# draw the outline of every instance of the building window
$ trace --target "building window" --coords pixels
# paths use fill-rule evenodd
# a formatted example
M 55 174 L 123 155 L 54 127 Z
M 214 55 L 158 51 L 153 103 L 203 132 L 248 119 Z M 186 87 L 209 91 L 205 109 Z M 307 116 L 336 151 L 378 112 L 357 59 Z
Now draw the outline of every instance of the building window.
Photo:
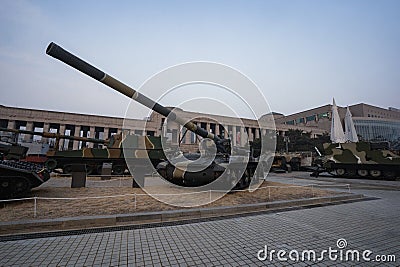
M 294 125 L 294 120 L 290 120 L 292 121 L 287 121 L 286 124 L 289 125 Z
M 147 135 L 150 136 L 154 136 L 155 135 L 155 131 L 147 131 Z
M 327 112 L 322 113 L 318 114 L 318 119 L 328 118 L 329 117 L 329 113 Z
M 359 120 L 355 119 L 354 122 L 356 130 L 358 135 L 362 137 L 362 140 L 367 141 L 381 141 L 383 140 L 391 142 L 398 142 L 400 139 L 400 122 L 371 120 Z
M 296 119 L 296 123 L 304 123 L 305 121 L 303 117 Z
M 8 120 L 4 119 L 1 119 L 0 122 L 0 127 L 5 128 L 9 127 L 8 126 Z
M 306 122 L 313 121 L 317 120 L 316 119 L 316 116 L 314 115 L 310 116 L 307 116 L 306 118 Z

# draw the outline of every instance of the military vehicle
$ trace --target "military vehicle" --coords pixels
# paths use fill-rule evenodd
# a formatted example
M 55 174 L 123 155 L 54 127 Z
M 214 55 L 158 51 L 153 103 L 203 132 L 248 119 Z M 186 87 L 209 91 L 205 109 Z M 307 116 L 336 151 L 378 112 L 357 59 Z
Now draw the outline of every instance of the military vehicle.
M 301 156 L 293 153 L 275 153 L 274 159 L 272 164 L 271 167 L 271 171 L 276 172 L 287 172 L 285 171 L 291 172 L 292 170 L 296 171 L 300 170 Z
M 32 163 L 19 161 L 9 160 L 0 160 L 0 199 L 5 199 L 14 198 L 22 196 L 30 191 L 31 189 L 39 186 L 43 183 L 50 179 L 50 175 L 48 171 L 42 166 Z
M 5 159 L 10 160 L 19 160 L 25 158 L 28 150 L 28 148 L 24 146 L 19 145 L 12 143 L 0 143 L 0 154 L 3 154 Z
M 47 153 L 47 157 L 46 166 L 51 170 L 61 168 L 65 174 L 72 173 L 72 164 L 85 164 L 87 174 L 101 174 L 103 163 L 112 163 L 112 173 L 116 175 L 122 175 L 127 169 L 123 147 L 124 142 L 129 142 L 131 145 L 129 154 L 131 159 L 135 160 L 135 164 L 139 166 L 142 165 L 141 159 L 149 157 L 155 165 L 165 158 L 161 145 L 160 137 L 132 135 L 114 134 L 107 140 L 102 141 L 106 144 L 106 148 L 84 148 L 77 150 L 68 150 L 62 151 L 52 150 Z M 146 144 L 146 147 L 141 147 L 142 143 Z
M 318 158 L 315 163 L 319 168 L 311 175 L 317 175 L 322 172 L 328 172 L 337 177 L 349 177 L 347 178 L 366 177 L 376 179 L 389 179 L 391 180 L 398 179 L 400 175 L 400 157 L 389 150 L 368 142 L 357 142 L 355 143 L 339 143 L 335 144 L 329 143 L 324 144 L 324 155 Z
M 26 157 L 28 150 L 28 148 L 24 146 L 19 145 L 16 140 L 17 140 L 17 138 L 10 136 L 1 136 L 0 143 L 0 155 L 3 155 L 4 159 L 9 160 L 19 160 Z M 4 128 L 0 128 L 0 133 L 1 133 Z
M 192 160 L 182 155 L 176 155 L 171 159 L 162 162 L 157 165 L 157 169 L 163 178 L 175 184 L 186 186 L 200 186 L 208 184 L 214 181 L 227 170 L 230 173 L 225 176 L 229 183 L 237 188 L 243 188 L 248 187 L 255 173 L 258 163 L 250 155 L 250 151 L 237 148 L 231 148 L 231 144 L 229 139 L 221 138 L 189 121 L 177 116 L 175 112 L 157 103 L 114 78 L 79 58 L 54 43 L 50 43 L 46 50 L 47 54 L 59 60 L 93 78 L 162 115 L 166 117 L 169 121 L 173 121 L 183 126 L 206 140 L 213 140 L 217 151 L 216 156 L 212 155 L 208 159 L 207 155 L 196 160 Z M 139 184 L 143 184 L 142 175 L 138 175 L 134 173 L 135 179 Z M 244 170 L 239 167 L 245 165 Z M 187 171 L 189 166 L 191 170 L 197 171 Z M 234 151 L 235 155 L 230 154 Z M 126 158 L 127 162 L 131 159 Z M 226 168 L 229 164 L 230 168 Z
M 274 159 L 271 167 L 271 171 L 279 172 L 284 171 L 295 171 L 306 170 L 310 167 L 312 166 L 312 153 L 310 152 L 283 152 L 281 153 L 279 152 L 275 153 Z
M 47 181 L 50 177 L 49 172 L 42 166 L 27 162 L 19 161 L 25 158 L 29 148 L 15 144 L 14 141 L 9 142 L 2 139 L 0 145 L 0 199 L 5 199 L 14 198 L 22 196 L 31 190 L 31 189 L 36 187 Z
M 0 126 L 0 132 L 8 132 L 12 133 L 16 135 L 13 139 L 14 140 L 13 144 L 17 144 L 17 139 L 18 141 L 17 135 L 21 134 L 36 135 L 41 136 L 47 138 L 54 138 L 55 140 L 54 149 L 57 150 L 59 146 L 59 142 L 61 139 L 65 139 L 93 143 L 97 143 L 104 144 L 108 142 L 107 140 L 96 139 L 92 138 L 63 135 L 58 133 L 42 132 L 31 131 L 19 129 L 1 128 Z
M 61 169 L 63 173 L 68 174 L 72 173 L 72 166 L 75 164 L 85 164 L 87 174 L 101 174 L 101 171 L 103 163 L 111 163 L 113 175 L 122 175 L 127 169 L 122 146 L 127 141 L 132 144 L 132 153 L 136 155 L 137 164 L 140 165 L 140 158 L 144 156 L 141 150 L 148 149 L 148 154 L 155 165 L 166 158 L 162 150 L 160 137 L 131 135 L 114 134 L 110 138 L 105 140 L 65 135 L 54 133 L 29 131 L 16 129 L 0 128 L 0 132 L 10 132 L 16 134 L 21 134 L 38 135 L 43 137 L 55 139 L 55 145 L 46 154 L 46 158 L 43 162 L 49 171 L 53 171 L 57 169 Z M 58 150 L 60 139 L 65 139 L 90 143 L 102 144 L 106 146 L 105 148 L 91 148 L 85 147 L 81 149 L 71 150 Z M 10 159 L 17 159 L 28 160 L 26 153 L 27 147 L 24 155 L 18 152 L 18 157 L 15 153 L 26 147 L 20 146 L 13 146 L 12 158 L 6 157 Z M 145 143 L 147 147 L 139 147 L 141 143 Z M 15 148 L 22 148 L 18 150 Z

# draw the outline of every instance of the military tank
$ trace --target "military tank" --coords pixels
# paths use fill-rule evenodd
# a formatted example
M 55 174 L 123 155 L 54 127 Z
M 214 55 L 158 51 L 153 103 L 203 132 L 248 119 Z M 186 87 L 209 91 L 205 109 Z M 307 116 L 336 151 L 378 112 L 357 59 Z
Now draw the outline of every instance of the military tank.
M 45 182 L 50 179 L 50 175 L 48 171 L 42 166 L 32 163 L 19 161 L 9 160 L 0 160 L 0 199 L 6 199 L 19 197 L 23 196 L 31 190 L 31 189 L 39 186 Z
M 172 183 L 189 187 L 201 186 L 211 183 L 221 176 L 226 169 L 229 172 L 226 182 L 231 183 L 236 188 L 245 188 L 249 186 L 252 179 L 255 175 L 258 163 L 250 154 L 251 148 L 247 149 L 231 148 L 231 144 L 229 139 L 222 138 L 176 115 L 172 110 L 157 103 L 114 78 L 79 58 L 54 43 L 50 43 L 46 50 L 47 54 L 59 60 L 132 99 L 140 103 L 158 113 L 164 116 L 169 120 L 177 123 L 206 140 L 212 140 L 215 145 L 216 150 L 216 154 L 211 153 L 210 157 L 207 156 L 207 151 L 197 160 L 190 159 L 191 156 L 178 154 L 167 160 L 161 162 L 155 167 L 161 176 Z M 133 174 L 140 184 L 143 184 L 142 175 Z M 189 166 L 193 170 L 197 171 L 188 171 Z M 244 171 L 240 168 L 245 164 Z M 231 155 L 233 150 L 235 155 Z M 228 164 L 231 168 L 227 169 Z M 127 161 L 131 160 L 125 157 Z
M 328 172 L 337 177 L 356 178 L 388 179 L 390 180 L 399 179 L 400 175 L 400 157 L 389 150 L 384 148 L 378 144 L 367 142 L 358 142 L 354 143 L 337 143 L 339 144 L 325 143 L 323 146 L 324 150 L 322 155 L 313 163 L 319 168 L 311 175 L 317 175 L 322 172 Z
M 39 186 L 50 178 L 50 175 L 46 168 L 37 164 L 20 161 L 25 158 L 28 148 L 23 146 L 18 145 L 13 142 L 7 143 L 0 143 L 0 199 L 6 199 L 19 197 L 23 196 L 31 190 L 31 189 Z

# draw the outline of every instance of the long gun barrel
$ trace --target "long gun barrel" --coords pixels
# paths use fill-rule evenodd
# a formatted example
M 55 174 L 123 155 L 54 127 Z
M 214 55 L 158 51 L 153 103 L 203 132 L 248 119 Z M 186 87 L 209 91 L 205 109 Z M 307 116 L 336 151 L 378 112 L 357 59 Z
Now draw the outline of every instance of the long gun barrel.
M 164 116 L 170 120 L 178 123 L 193 132 L 204 138 L 209 138 L 214 140 L 217 144 L 223 141 L 219 137 L 213 134 L 191 122 L 187 122 L 182 118 L 178 117 L 173 111 L 159 104 L 147 97 L 134 90 L 134 89 L 107 74 L 81 59 L 52 42 L 47 48 L 46 53 L 51 56 L 82 72 L 100 82 L 112 88 L 126 96 L 138 102 Z
M 65 135 L 60 134 L 56 133 L 42 132 L 30 131 L 26 130 L 14 129 L 4 128 L 0 128 L 0 132 L 9 132 L 17 134 L 25 134 L 43 136 L 41 137 L 49 138 L 66 139 L 71 140 L 95 143 L 105 144 L 109 142 L 108 140 L 94 139 L 95 138 L 80 137 Z

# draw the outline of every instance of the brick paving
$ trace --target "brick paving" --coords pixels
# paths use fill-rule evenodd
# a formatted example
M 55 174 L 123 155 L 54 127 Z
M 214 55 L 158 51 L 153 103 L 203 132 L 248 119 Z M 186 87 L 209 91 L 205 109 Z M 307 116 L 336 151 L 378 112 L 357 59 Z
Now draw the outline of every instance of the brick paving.
M 206 222 L 163 227 L 70 236 L 0 242 L 0 266 L 171 266 L 286 266 L 290 265 L 303 266 L 353 266 L 357 265 L 368 266 L 398 266 L 400 261 L 400 191 L 354 189 L 355 192 L 382 199 L 308 209 Z M 314 250 L 318 253 L 327 248 L 338 249 L 336 242 L 340 238 L 347 240 L 347 247 L 342 250 L 372 250 L 369 258 L 373 259 L 377 255 L 395 255 L 397 262 L 333 261 L 326 255 L 322 261 L 315 262 L 311 261 L 299 262 L 291 260 L 284 262 L 279 261 L 275 253 L 272 262 L 268 258 L 261 262 L 257 257 L 257 253 L 267 245 L 269 253 L 272 249 L 286 251 L 286 258 L 291 250 Z M 302 181 L 290 178 L 293 184 Z

